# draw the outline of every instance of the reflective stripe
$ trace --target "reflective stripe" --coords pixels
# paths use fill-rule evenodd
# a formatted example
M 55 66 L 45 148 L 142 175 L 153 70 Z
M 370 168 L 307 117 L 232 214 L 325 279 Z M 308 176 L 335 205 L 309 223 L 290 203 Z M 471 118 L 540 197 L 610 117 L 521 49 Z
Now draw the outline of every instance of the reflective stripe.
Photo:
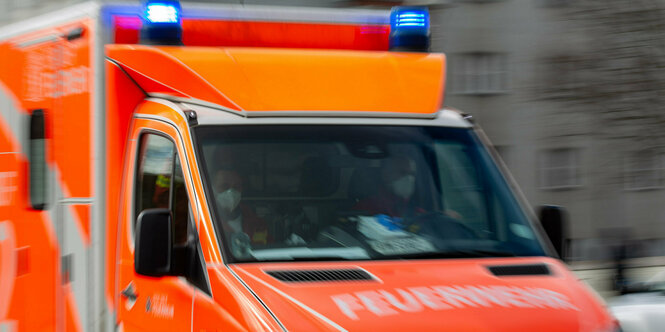
M 18 326 L 16 322 L 12 321 L 7 321 L 3 322 L 0 322 L 0 332 L 11 332 L 18 331 Z
M 169 188 L 170 186 L 170 177 L 163 175 L 159 174 L 156 181 L 156 185 L 162 188 Z

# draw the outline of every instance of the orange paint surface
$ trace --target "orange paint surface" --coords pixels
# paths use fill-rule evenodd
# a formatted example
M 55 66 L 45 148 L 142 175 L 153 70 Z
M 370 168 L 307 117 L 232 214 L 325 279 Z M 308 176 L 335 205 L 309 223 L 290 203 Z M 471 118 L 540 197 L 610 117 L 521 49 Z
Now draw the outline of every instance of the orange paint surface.
M 454 259 L 405 261 L 282 263 L 259 263 L 237 264 L 231 267 L 265 303 L 289 331 L 336 330 L 335 325 L 349 331 L 376 330 L 393 330 L 407 327 L 423 331 L 532 331 L 555 332 L 580 331 L 604 331 L 613 320 L 586 288 L 557 260 L 542 257 L 520 258 Z M 271 270 L 326 269 L 340 269 L 361 267 L 379 280 L 372 281 L 316 282 L 289 283 L 280 281 L 264 273 Z M 546 262 L 552 271 L 552 276 L 497 277 L 488 272 L 487 265 L 533 264 Z M 468 289 L 482 291 L 479 293 L 466 293 Z M 498 293 L 481 293 L 488 290 Z M 486 297 L 481 294 L 493 294 Z
M 20 138 L 12 136 L 5 119 L 0 118 L 0 153 L 0 173 L 2 177 L 0 187 L 4 189 L 0 195 L 0 222 L 5 238 L 0 239 L 0 303 L 0 322 L 13 322 L 19 331 L 28 331 L 49 330 L 54 327 L 56 314 L 55 306 L 56 300 L 57 265 L 58 249 L 52 226 L 52 222 L 47 213 L 31 210 L 28 199 L 27 160 L 21 152 Z M 0 72 L 0 88 L 16 104 L 19 100 L 4 83 L 8 80 Z M 0 49 L 0 57 L 6 49 Z M 0 111 L 7 112 L 7 108 Z
M 49 169 L 57 174 L 55 180 L 66 198 L 72 197 L 83 198 L 92 197 L 92 160 L 91 156 L 92 132 L 90 95 L 93 73 L 90 69 L 90 47 L 93 23 L 89 20 L 82 20 L 52 28 L 28 33 L 0 42 L 0 57 L 3 61 L 0 71 L 0 88 L 10 108 L 0 110 L 1 115 L 18 112 L 12 116 L 21 120 L 21 125 L 27 125 L 27 119 L 32 110 L 40 109 L 44 110 L 46 122 L 47 150 L 46 156 Z M 27 141 L 27 137 L 14 136 L 15 132 L 27 133 L 27 128 L 10 128 L 6 118 L 0 117 L 0 152 L 7 152 L 0 161 L 0 173 L 8 174 L 14 190 L 8 195 L 10 204 L 0 203 L 0 221 L 12 229 L 13 241 L 11 254 L 16 264 L 13 277 L 0 270 L 0 279 L 11 277 L 12 290 L 1 295 L 0 300 L 8 304 L 7 313 L 0 313 L 0 322 L 9 321 L 20 331 L 32 331 L 53 330 L 65 322 L 55 318 L 65 301 L 65 290 L 60 286 L 60 250 L 55 232 L 55 223 L 49 211 L 36 211 L 29 205 L 27 147 L 20 145 Z M 84 243 L 89 243 L 90 215 L 89 206 L 78 207 L 74 206 L 73 211 L 80 223 L 81 236 Z M 83 37 L 68 42 L 63 38 L 33 43 L 49 36 L 60 35 L 80 26 L 84 29 Z M 47 207 L 53 208 L 54 203 L 52 199 Z
M 115 303 L 115 295 L 114 290 L 115 284 L 117 239 L 118 221 L 120 217 L 119 210 L 121 197 L 121 187 L 123 172 L 125 150 L 127 146 L 131 116 L 137 104 L 145 97 L 142 91 L 116 66 L 106 61 L 106 81 L 107 109 L 105 122 L 107 135 L 106 146 L 106 202 L 107 206 L 106 213 L 106 291 L 107 301 L 112 307 Z
M 235 109 L 254 111 L 352 111 L 414 113 L 433 114 L 441 108 L 445 74 L 445 57 L 441 54 L 427 54 L 384 52 L 334 51 L 278 49 L 243 48 L 196 48 L 114 45 L 107 47 L 107 55 L 122 65 L 192 97 Z M 167 72 L 161 68 L 171 68 Z

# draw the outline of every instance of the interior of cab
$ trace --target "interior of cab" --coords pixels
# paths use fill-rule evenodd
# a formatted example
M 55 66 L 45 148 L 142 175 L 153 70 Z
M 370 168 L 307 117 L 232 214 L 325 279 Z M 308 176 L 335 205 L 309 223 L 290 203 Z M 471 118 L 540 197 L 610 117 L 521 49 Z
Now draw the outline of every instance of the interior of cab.
M 439 252 L 459 248 L 451 244 L 457 241 L 467 247 L 483 246 L 512 255 L 512 250 L 542 252 L 523 212 L 498 171 L 490 162 L 489 156 L 467 129 L 453 128 L 382 126 L 255 126 L 198 127 L 199 154 L 204 165 L 206 184 L 215 183 L 215 172 L 231 170 L 239 177 L 237 189 L 241 198 L 236 209 L 244 212 L 224 213 L 220 205 L 212 201 L 223 246 L 232 247 L 240 240 L 231 233 L 246 233 L 250 242 L 254 237 L 246 226 L 249 215 L 266 229 L 269 240 L 261 243 L 246 243 L 244 253 L 256 257 L 260 250 L 299 248 L 355 248 L 352 257 L 391 257 L 398 254 L 421 252 Z M 221 189 L 208 185 L 211 198 L 224 196 Z M 228 225 L 230 219 L 243 225 L 232 230 Z

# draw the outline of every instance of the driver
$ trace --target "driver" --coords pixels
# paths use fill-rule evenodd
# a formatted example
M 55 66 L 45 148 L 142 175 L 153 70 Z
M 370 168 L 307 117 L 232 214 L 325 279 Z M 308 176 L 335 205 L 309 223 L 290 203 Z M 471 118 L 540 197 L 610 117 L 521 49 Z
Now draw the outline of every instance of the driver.
M 216 200 L 223 227 L 226 233 L 232 236 L 242 234 L 246 234 L 249 238 L 250 244 L 266 244 L 271 241 L 268 231 L 267 223 L 253 212 L 251 208 L 241 203 L 242 193 L 242 180 L 240 176 L 236 171 L 227 169 L 220 169 L 215 173 L 213 183 Z
M 357 203 L 355 209 L 373 215 L 377 222 L 389 230 L 404 230 L 414 233 L 419 233 L 424 229 L 435 234 L 464 238 L 473 238 L 473 232 L 457 226 L 457 223 L 443 223 L 439 222 L 422 224 L 415 224 L 409 223 L 404 219 L 427 215 L 428 211 L 417 204 L 414 198 L 416 187 L 417 166 L 413 159 L 402 156 L 396 156 L 386 160 L 381 171 L 382 184 L 375 194 Z M 461 216 L 453 210 L 446 210 L 441 213 L 448 221 L 461 220 Z

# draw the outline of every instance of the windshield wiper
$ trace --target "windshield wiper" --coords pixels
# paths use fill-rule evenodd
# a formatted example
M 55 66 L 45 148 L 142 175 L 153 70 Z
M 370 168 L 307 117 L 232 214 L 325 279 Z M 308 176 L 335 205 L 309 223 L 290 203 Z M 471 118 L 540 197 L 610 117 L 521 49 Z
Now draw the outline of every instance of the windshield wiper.
M 468 258 L 491 257 L 515 257 L 515 254 L 510 252 L 470 249 L 466 249 L 462 250 L 458 250 L 439 252 L 426 252 L 402 254 L 381 256 L 379 259 L 425 259 L 448 258 Z
M 291 257 L 288 259 L 285 260 L 287 261 L 340 261 L 345 261 L 350 259 L 339 256 L 297 256 L 295 257 Z M 350 260 L 357 260 L 361 259 L 363 258 L 354 258 Z
M 274 257 L 263 259 L 258 259 L 254 258 L 251 262 L 283 262 L 306 261 L 314 262 L 317 261 L 338 261 L 361 260 L 366 260 L 370 258 L 361 257 L 347 258 L 339 256 L 291 256 L 287 257 L 279 258 Z

